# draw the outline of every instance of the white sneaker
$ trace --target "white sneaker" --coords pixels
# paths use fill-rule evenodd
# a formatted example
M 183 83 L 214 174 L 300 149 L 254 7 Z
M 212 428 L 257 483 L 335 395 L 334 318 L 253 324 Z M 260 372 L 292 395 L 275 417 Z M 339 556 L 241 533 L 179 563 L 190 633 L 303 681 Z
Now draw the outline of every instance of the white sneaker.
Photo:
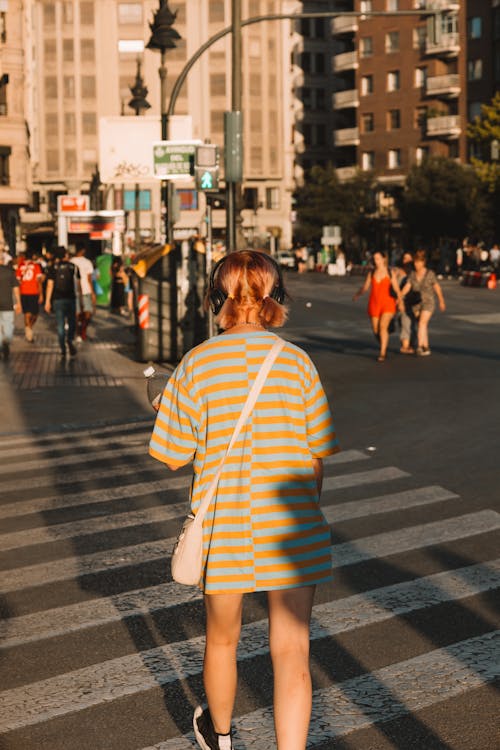
M 31 327 L 26 326 L 25 329 L 25 337 L 28 342 L 32 343 L 34 339 L 33 331 Z

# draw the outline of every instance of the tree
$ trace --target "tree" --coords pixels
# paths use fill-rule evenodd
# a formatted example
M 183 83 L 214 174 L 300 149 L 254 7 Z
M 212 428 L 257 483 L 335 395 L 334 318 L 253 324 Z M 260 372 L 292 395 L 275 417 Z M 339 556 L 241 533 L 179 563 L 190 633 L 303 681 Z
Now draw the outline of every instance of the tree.
M 491 219 L 487 197 L 478 177 L 472 169 L 462 166 L 453 160 L 440 157 L 431 157 L 418 166 L 412 167 L 408 175 L 399 206 L 402 219 L 409 234 L 412 244 L 423 243 L 427 245 L 437 244 L 441 238 L 460 240 L 469 235 L 483 237 L 492 233 Z
M 340 225 L 344 239 L 348 242 L 352 236 L 361 232 L 365 221 L 365 217 L 370 211 L 370 206 L 373 201 L 373 179 L 370 174 L 358 173 L 352 180 L 340 183 L 335 169 L 330 162 L 326 167 L 315 166 L 308 173 L 303 186 L 297 189 L 295 196 L 298 224 L 296 235 L 299 240 L 305 242 L 318 241 L 321 236 L 322 227 L 328 225 Z
M 490 193 L 500 192 L 500 92 L 497 92 L 490 103 L 481 106 L 481 115 L 468 125 L 467 132 L 468 137 L 473 144 L 474 154 L 471 158 L 471 163 L 480 180 L 485 184 Z

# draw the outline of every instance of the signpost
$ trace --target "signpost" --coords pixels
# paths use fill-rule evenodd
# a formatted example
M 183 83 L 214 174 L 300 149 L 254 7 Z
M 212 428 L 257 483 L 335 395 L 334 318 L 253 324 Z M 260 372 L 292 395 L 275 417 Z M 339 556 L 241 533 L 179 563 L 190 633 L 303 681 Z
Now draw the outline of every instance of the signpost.
M 166 180 L 173 180 L 192 179 L 194 172 L 194 164 L 196 148 L 200 141 L 179 142 L 175 141 L 160 141 L 153 143 L 153 152 L 154 176 L 159 179 Z

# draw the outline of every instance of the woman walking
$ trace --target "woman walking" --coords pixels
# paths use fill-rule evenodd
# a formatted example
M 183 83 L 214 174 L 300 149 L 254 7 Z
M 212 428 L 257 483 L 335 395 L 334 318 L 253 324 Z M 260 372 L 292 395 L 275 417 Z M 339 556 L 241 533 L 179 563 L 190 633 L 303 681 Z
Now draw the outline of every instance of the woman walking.
M 270 648 L 274 677 L 274 716 L 278 750 L 305 750 L 313 696 L 309 666 L 309 625 L 316 583 L 331 580 L 330 530 L 318 505 L 323 473 L 322 458 L 339 450 L 327 400 L 314 365 L 302 349 L 286 341 L 223 469 L 217 492 L 204 519 L 204 567 L 200 584 L 205 596 L 206 640 L 203 675 L 208 709 L 196 708 L 193 721 L 196 739 L 202 750 L 232 750 L 231 721 L 237 686 L 236 652 L 241 628 L 243 594 L 256 591 L 267 591 L 270 623 Z M 229 254 L 213 268 L 207 297 L 223 333 L 197 346 L 183 358 L 164 391 L 150 445 L 150 454 L 174 470 L 193 460 L 194 476 L 191 493 L 191 510 L 196 515 L 203 494 L 220 463 L 255 376 L 277 337 L 267 329 L 282 326 L 286 319 L 285 294 L 280 268 L 264 253 L 249 250 Z
M 363 285 L 353 297 L 354 302 L 370 288 L 370 293 L 368 305 L 368 314 L 371 320 L 373 331 L 380 345 L 380 350 L 376 361 L 385 362 L 389 337 L 389 326 L 396 312 L 396 300 L 400 300 L 401 296 L 398 282 L 395 272 L 388 269 L 388 259 L 386 254 L 380 251 L 374 251 L 373 256 L 374 269 L 367 274 Z
M 412 295 L 416 302 L 412 306 L 413 313 L 418 320 L 417 337 L 417 348 L 416 352 L 418 356 L 429 356 L 431 352 L 429 345 L 428 326 L 435 308 L 435 296 L 437 297 L 440 310 L 444 312 L 446 307 L 441 287 L 437 280 L 435 273 L 426 267 L 426 251 L 421 249 L 414 254 L 414 270 L 410 273 L 406 284 L 401 291 L 403 299 L 402 306 L 407 295 Z

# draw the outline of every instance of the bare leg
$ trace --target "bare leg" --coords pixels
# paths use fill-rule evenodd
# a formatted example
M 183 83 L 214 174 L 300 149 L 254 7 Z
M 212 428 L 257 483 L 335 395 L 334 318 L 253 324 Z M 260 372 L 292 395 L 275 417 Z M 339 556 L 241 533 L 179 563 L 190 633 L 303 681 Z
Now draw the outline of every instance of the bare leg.
M 382 313 L 379 324 L 380 346 L 380 357 L 385 359 L 389 338 L 389 326 L 392 319 L 393 315 L 392 313 Z
M 379 332 L 379 318 L 377 317 L 371 317 L 370 320 L 371 320 L 372 328 L 374 334 L 377 341 L 380 341 Z
M 237 686 L 237 673 L 236 652 L 240 634 L 243 594 L 215 594 L 205 596 L 205 604 L 207 619 L 207 627 L 203 677 L 208 704 L 215 731 L 220 734 L 226 734 L 230 731 L 231 721 Z
M 428 335 L 428 326 L 430 319 L 433 313 L 424 309 L 419 316 L 418 325 L 418 347 L 424 348 L 428 348 L 429 344 Z
M 278 750 L 305 750 L 312 706 L 312 689 L 309 665 L 309 626 L 315 590 L 315 586 L 305 586 L 300 588 L 272 591 L 268 592 L 270 627 L 270 648 L 274 674 L 274 718 Z

